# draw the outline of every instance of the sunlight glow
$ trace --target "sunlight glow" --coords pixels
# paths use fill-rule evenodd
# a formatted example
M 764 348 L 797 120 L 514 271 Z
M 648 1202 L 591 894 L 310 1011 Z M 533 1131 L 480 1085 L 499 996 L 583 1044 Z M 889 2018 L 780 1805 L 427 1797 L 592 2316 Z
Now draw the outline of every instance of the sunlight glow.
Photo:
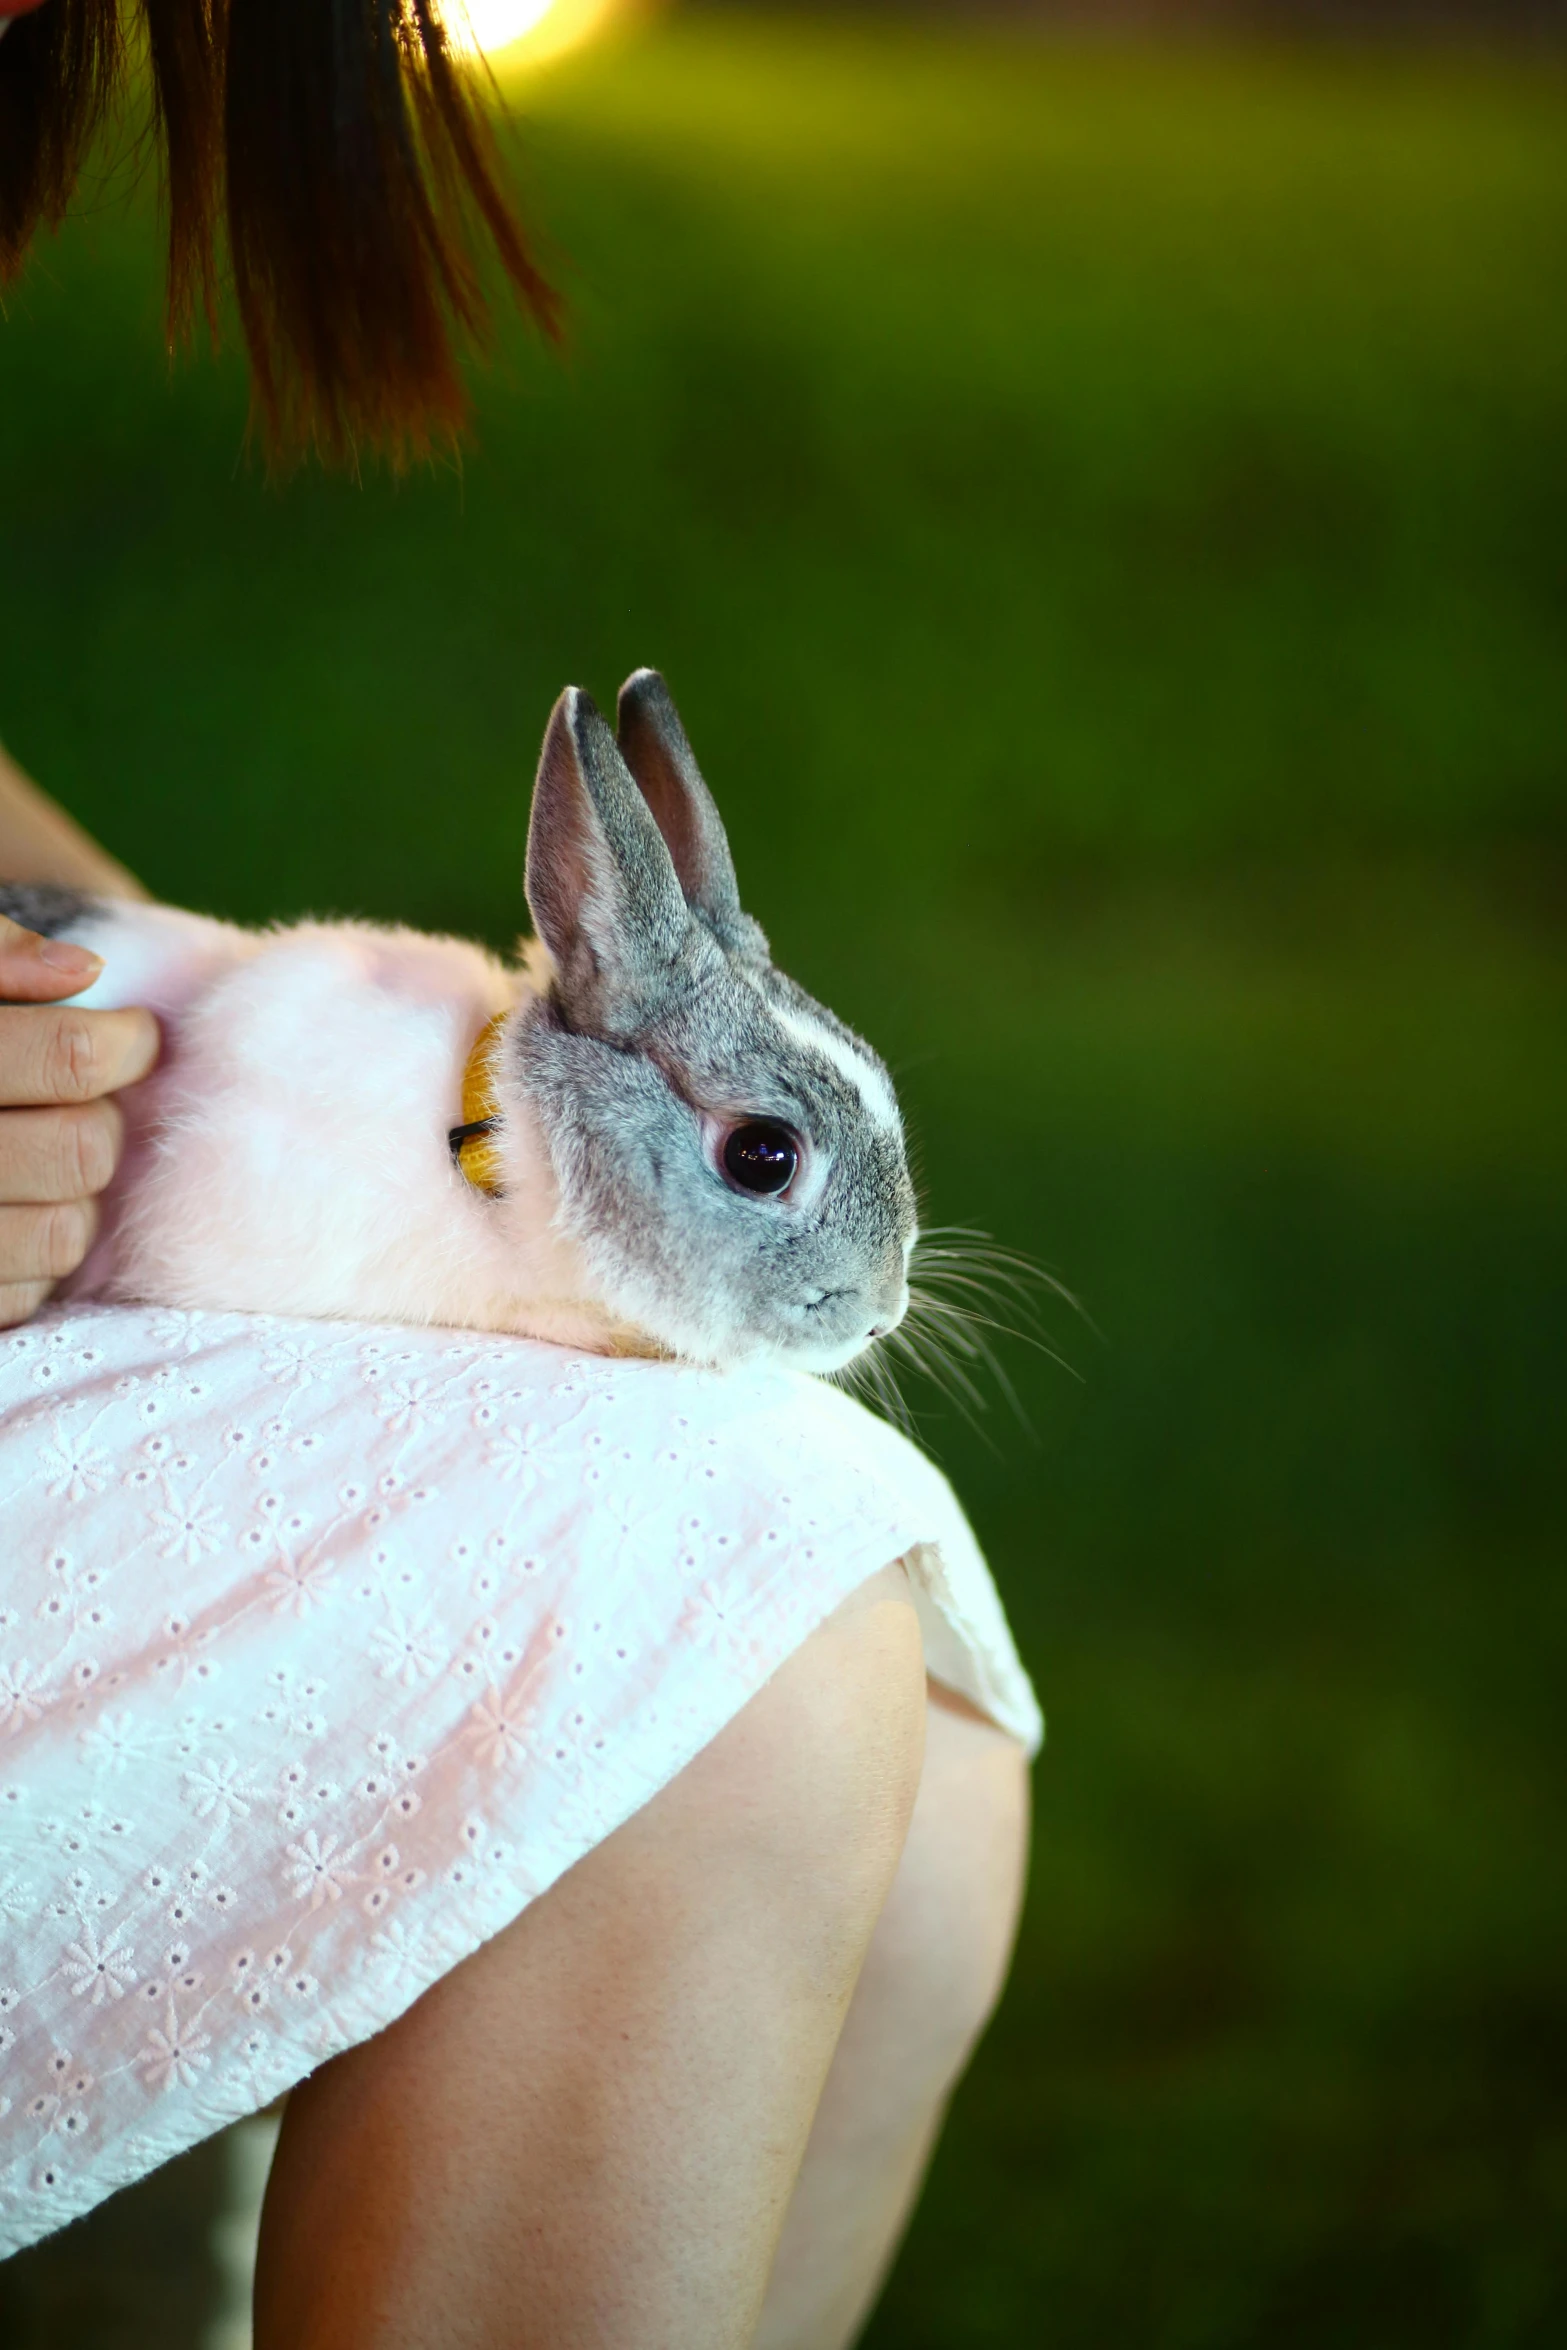
M 470 52 L 475 50 L 492 55 L 532 32 L 553 7 L 555 0 L 460 0 L 446 11 L 449 32 L 454 46 Z
M 492 62 L 517 63 L 554 56 L 590 37 L 614 10 L 614 0 L 448 0 L 443 15 L 452 47 L 460 54 L 482 54 Z

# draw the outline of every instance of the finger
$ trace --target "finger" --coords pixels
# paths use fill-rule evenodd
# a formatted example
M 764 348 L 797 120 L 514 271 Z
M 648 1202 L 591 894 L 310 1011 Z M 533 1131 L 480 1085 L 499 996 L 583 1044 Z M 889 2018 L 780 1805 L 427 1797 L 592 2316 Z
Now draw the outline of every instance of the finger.
M 79 1200 L 49 1205 L 0 1205 L 0 1283 L 53 1282 L 76 1270 L 87 1254 L 98 1227 L 98 1209 L 92 1200 Z
M 48 1296 L 52 1285 L 46 1282 L 27 1283 L 0 1283 L 0 1329 L 10 1328 L 31 1318 Z
M 146 1010 L 86 1011 L 40 1005 L 0 1008 L 0 1106 L 41 1106 L 78 1103 L 94 1099 L 144 1077 L 157 1060 L 160 1039 L 156 1022 Z
M 105 1099 L 69 1108 L 11 1110 L 0 1115 L 0 1202 L 11 1204 L 67 1201 L 101 1194 L 112 1178 L 123 1145 L 124 1120 L 115 1102 Z
M 89 986 L 103 968 L 103 957 L 65 940 L 45 938 L 0 915 L 0 998 L 33 1002 L 49 1001 L 71 995 Z

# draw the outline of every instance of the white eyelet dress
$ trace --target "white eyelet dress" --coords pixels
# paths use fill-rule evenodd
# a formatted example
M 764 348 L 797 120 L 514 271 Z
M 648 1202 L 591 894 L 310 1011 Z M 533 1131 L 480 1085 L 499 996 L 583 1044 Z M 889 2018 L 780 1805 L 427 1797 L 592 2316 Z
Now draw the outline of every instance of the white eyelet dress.
M 0 2253 L 17 2250 L 218 2128 L 262 2108 L 327 2058 L 378 2031 L 668 1782 L 861 1580 L 900 1556 L 910 1566 L 932 1671 L 1032 1749 L 1040 1719 L 982 1558 L 944 1479 L 908 1442 L 840 1394 L 810 1379 L 588 1358 L 523 1339 L 118 1306 L 71 1306 L 0 1337 Z

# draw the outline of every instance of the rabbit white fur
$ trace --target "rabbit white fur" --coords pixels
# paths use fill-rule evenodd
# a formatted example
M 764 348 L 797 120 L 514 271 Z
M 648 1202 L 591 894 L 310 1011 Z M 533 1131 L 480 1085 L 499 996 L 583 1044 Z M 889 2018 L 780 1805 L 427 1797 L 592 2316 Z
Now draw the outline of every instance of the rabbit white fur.
M 898 1114 L 887 1074 L 870 1049 L 771 967 L 762 933 L 741 911 L 722 829 L 660 678 L 642 670 L 622 689 L 618 746 L 586 695 L 569 688 L 553 711 L 535 790 L 526 876 L 538 937 L 512 967 L 469 942 L 356 923 L 306 923 L 257 934 L 167 908 L 0 889 L 0 906 L 102 953 L 106 967 L 82 1005 L 148 1004 L 163 1022 L 164 1057 L 126 1099 L 128 1142 L 98 1245 L 74 1283 L 77 1291 L 187 1306 L 446 1324 L 524 1333 L 602 1351 L 663 1353 L 717 1365 L 757 1358 L 831 1371 L 901 1318 L 916 1224 Z M 475 1041 L 498 1015 L 488 1054 L 496 1189 L 476 1189 L 448 1150 Z M 794 1169 L 776 1193 L 748 1189 L 757 1134 L 767 1184 Z
M 461 1078 L 471 1045 L 489 1017 L 524 1001 L 530 981 L 468 942 L 358 924 L 304 924 L 258 935 L 157 907 L 118 906 L 106 917 L 72 925 L 71 935 L 106 955 L 106 970 L 83 1004 L 147 1004 L 164 1022 L 164 1059 L 130 1101 L 131 1143 L 105 1239 L 78 1278 L 78 1288 L 170 1304 L 517 1330 L 594 1347 L 614 1341 L 579 1254 L 557 1224 L 558 1190 L 524 1103 L 511 1104 L 496 1143 L 507 1167 L 504 1197 L 479 1193 L 452 1167 L 444 1135 L 461 1118 Z

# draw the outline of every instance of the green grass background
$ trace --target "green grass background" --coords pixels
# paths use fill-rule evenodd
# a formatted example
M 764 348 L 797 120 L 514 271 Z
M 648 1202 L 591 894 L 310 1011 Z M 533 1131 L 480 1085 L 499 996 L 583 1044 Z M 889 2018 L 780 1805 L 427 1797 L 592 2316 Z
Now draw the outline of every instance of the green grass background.
M 34 267 L 0 335 L 0 726 L 14 751 L 164 895 L 246 918 L 328 907 L 507 936 L 516 928 L 528 782 L 546 708 L 568 678 L 604 696 L 639 661 L 665 668 L 729 820 L 743 882 L 785 965 L 878 1041 L 898 1071 L 934 1219 L 978 1224 L 1058 1271 L 1095 1319 L 1050 1318 L 1075 1373 L 1011 1348 L 1032 1437 L 997 1410 L 985 1444 L 931 1393 L 914 1400 L 975 1515 L 1050 1714 L 1034 1877 L 1017 1969 L 869 2338 L 876 2350 L 1489 2350 L 1567 2340 L 1567 1796 L 1563 1783 L 1564 778 L 1567 761 L 1567 84 L 1551 69 L 1428 55 L 1090 46 L 753 16 L 673 19 L 605 41 L 517 91 L 524 169 L 574 321 L 563 363 L 508 329 L 462 465 L 405 481 L 265 483 L 245 460 L 238 365 L 165 365 L 151 202 L 106 191 Z

